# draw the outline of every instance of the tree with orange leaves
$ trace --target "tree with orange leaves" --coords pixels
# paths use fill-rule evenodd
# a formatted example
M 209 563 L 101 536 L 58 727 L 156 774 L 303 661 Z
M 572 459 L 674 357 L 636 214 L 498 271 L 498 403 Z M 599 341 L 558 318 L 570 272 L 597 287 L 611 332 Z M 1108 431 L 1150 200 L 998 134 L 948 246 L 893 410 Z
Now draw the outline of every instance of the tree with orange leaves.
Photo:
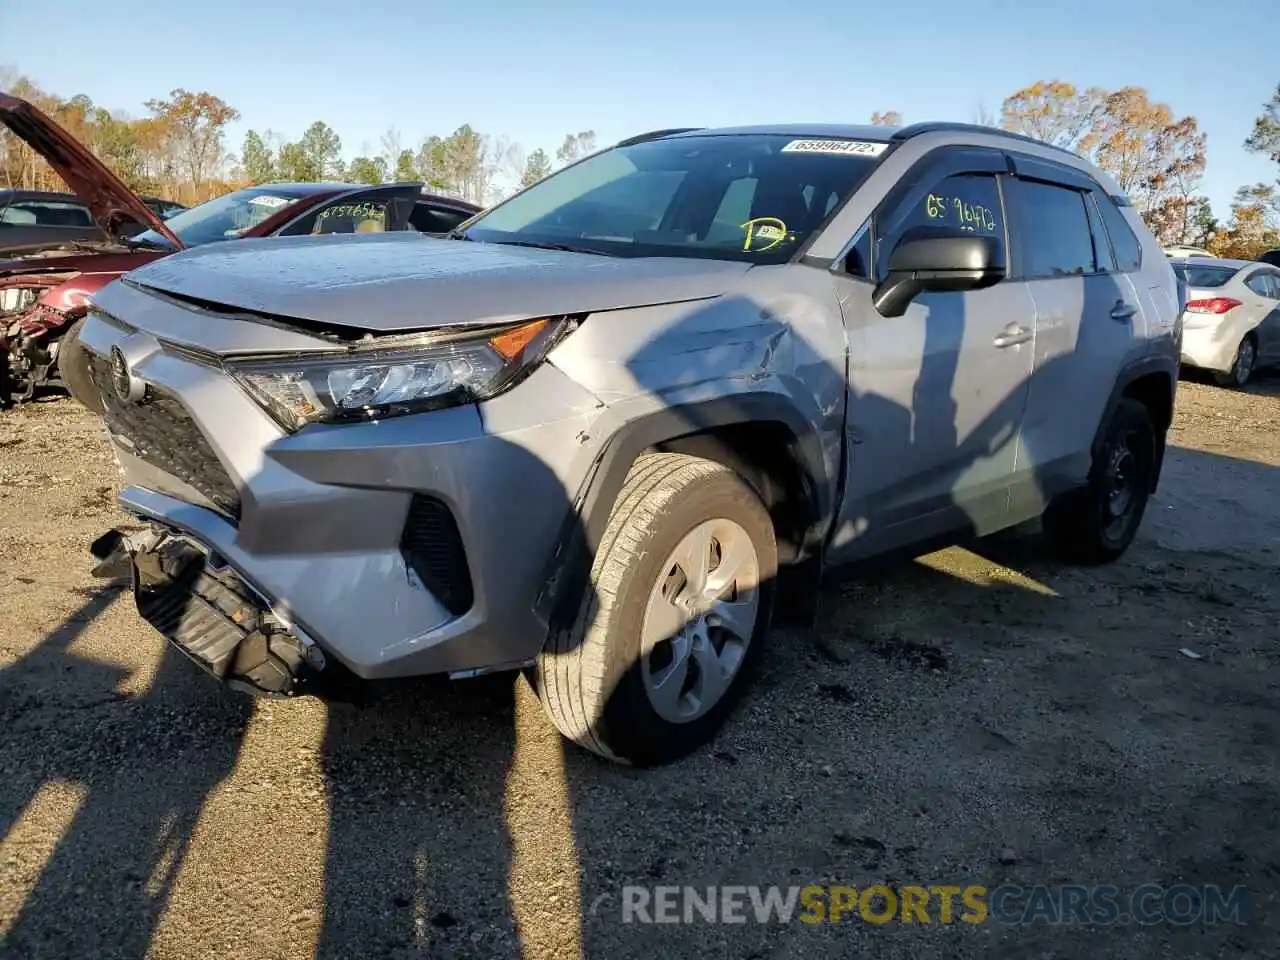
M 901 113 L 896 111 L 888 111 L 884 112 L 876 111 L 871 115 L 870 122 L 873 125 L 896 126 L 902 126 L 903 122 L 903 118 Z
M 239 117 L 239 112 L 214 95 L 204 92 L 193 93 L 179 87 L 171 91 L 169 98 L 148 100 L 146 105 L 152 112 L 158 125 L 165 128 L 169 142 L 175 151 L 178 162 L 197 195 L 196 199 L 207 199 L 200 196 L 201 188 L 222 166 L 224 159 L 224 134 L 226 126 Z
M 1093 88 L 1081 91 L 1072 84 L 1058 80 L 1036 82 L 1012 94 L 1004 100 L 1001 108 L 1000 125 L 1005 129 L 1025 135 L 1065 149 L 1076 149 L 1092 127 L 1093 120 L 1105 95 L 1103 91 Z

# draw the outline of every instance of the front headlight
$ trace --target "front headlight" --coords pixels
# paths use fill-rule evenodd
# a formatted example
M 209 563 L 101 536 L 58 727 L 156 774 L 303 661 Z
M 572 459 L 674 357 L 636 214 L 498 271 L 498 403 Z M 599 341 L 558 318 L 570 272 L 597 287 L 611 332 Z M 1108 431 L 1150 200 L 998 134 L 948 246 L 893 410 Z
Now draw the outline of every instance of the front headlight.
M 481 401 L 508 389 L 539 363 L 554 344 L 573 325 L 570 318 L 541 318 L 512 325 L 453 333 L 446 331 L 412 342 L 398 341 L 394 348 L 385 341 L 360 344 L 340 354 L 226 362 L 232 377 L 286 429 L 293 431 L 311 423 L 379 419 L 450 405 Z

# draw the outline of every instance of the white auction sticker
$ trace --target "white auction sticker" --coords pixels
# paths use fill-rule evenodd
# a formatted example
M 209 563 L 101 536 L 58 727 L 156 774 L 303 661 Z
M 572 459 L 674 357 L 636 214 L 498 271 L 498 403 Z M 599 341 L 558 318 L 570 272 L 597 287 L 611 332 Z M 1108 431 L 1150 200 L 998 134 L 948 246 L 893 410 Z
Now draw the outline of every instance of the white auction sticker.
M 250 198 L 248 203 L 273 208 L 277 208 L 288 204 L 289 200 L 285 198 L 268 195 L 259 195 Z
M 878 156 L 886 150 L 888 145 L 881 142 L 842 140 L 801 139 L 792 141 L 782 148 L 782 152 L 794 152 L 865 156 Z

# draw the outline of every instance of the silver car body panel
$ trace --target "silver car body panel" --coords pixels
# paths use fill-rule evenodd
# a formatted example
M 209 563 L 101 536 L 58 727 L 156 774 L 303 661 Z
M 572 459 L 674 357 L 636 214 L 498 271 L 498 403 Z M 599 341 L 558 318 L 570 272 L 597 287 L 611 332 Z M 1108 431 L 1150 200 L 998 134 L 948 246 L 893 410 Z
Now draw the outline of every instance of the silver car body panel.
M 489 323 L 711 297 L 725 292 L 750 266 L 743 263 L 672 258 L 624 259 L 549 250 L 445 240 L 407 233 L 389 233 L 372 236 L 340 235 L 270 239 L 204 247 L 191 251 L 199 255 L 167 267 L 167 257 L 131 272 L 130 280 L 160 291 L 270 314 L 335 327 L 384 333 Z
M 189 533 L 214 550 L 323 648 L 364 678 L 464 671 L 528 660 L 540 651 L 548 627 L 536 605 L 566 529 L 576 523 L 599 463 L 615 439 L 651 415 L 667 416 L 671 437 L 700 429 L 699 408 L 740 404 L 744 423 L 771 409 L 808 442 L 807 472 L 822 510 L 814 526 L 836 562 L 966 526 L 987 532 L 1031 516 L 1053 492 L 1083 481 L 1095 432 L 1125 373 L 1151 360 L 1176 368 L 1176 279 L 1160 248 L 1126 207 L 1143 247 L 1143 267 L 1128 275 L 1009 282 L 963 295 L 950 327 L 917 303 L 902 317 L 884 318 L 871 305 L 872 284 L 847 277 L 834 264 L 890 189 L 934 149 L 964 145 L 1014 149 L 1009 139 L 976 132 L 913 137 L 894 149 L 810 245 L 806 262 L 769 266 L 695 259 L 627 259 L 407 236 L 306 238 L 213 245 L 160 260 L 103 289 L 81 336 L 91 355 L 121 349 L 136 376 L 178 397 L 230 474 L 243 502 L 238 524 L 227 519 L 196 491 L 131 454 L 126 437 L 114 441 L 130 485 L 122 497 L 127 509 Z M 287 323 L 292 316 L 324 329 L 348 327 L 383 333 L 562 314 L 587 316 L 518 387 L 483 403 L 358 424 L 314 425 L 289 436 L 220 367 L 217 358 L 256 353 L 332 351 L 333 338 Z M 397 544 L 414 493 L 438 497 L 456 516 L 476 592 L 471 609 L 455 617 L 409 572 Z M 1128 325 L 1084 314 L 1119 299 L 1137 304 Z M 992 345 L 1011 321 L 1032 333 L 1007 350 Z M 1015 148 L 1072 164 L 1067 154 L 1018 142 Z M 1114 184 L 1081 161 L 1073 162 L 1114 193 Z

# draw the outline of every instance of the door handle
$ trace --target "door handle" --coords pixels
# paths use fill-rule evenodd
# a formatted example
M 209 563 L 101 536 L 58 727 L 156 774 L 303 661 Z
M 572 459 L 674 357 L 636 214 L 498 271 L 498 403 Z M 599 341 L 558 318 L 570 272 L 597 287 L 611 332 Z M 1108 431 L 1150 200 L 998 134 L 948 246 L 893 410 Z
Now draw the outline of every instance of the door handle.
M 1110 311 L 1110 315 L 1112 319 L 1123 322 L 1128 321 L 1136 315 L 1137 311 L 1137 306 L 1119 299 Z
M 1019 326 L 1012 325 L 992 341 L 997 348 L 1005 348 L 1029 341 L 1033 335 L 1030 329 Z

